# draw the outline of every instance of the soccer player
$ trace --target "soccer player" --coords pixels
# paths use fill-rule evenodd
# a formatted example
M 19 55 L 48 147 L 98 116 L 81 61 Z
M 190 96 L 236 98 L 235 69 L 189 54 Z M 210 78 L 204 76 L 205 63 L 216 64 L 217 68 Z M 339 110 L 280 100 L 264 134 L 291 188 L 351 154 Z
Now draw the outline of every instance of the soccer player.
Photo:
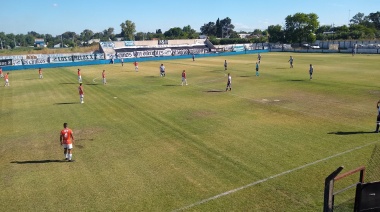
M 227 69 L 227 61 L 225 59 L 224 65 L 226 71 Z
M 161 63 L 160 70 L 160 75 L 161 77 L 165 77 L 166 73 L 165 75 L 165 66 L 162 64 Z
M 133 63 L 135 67 L 135 71 L 138 72 L 138 62 L 136 61 Z
M 5 78 L 4 76 L 5 81 L 5 85 L 3 86 L 10 86 L 9 83 L 9 75 L 8 77 L 9 73 L 10 72 L 6 73 Z
M 81 83 L 82 83 L 82 81 L 81 72 L 79 68 L 77 72 L 78 76 L 78 82 Z
M 78 88 L 79 93 L 80 97 L 80 103 L 83 104 L 84 102 L 84 92 L 83 87 L 81 82 Z
M 105 85 L 106 83 L 106 77 L 105 70 L 103 70 L 102 75 L 103 84 Z
M 43 79 L 42 70 L 40 67 L 38 71 L 39 73 L 39 79 Z
M 261 55 L 262 54 L 258 53 L 258 61 L 259 65 L 261 61 Z
M 259 63 L 261 62 L 256 62 L 256 76 L 259 76 Z
M 314 68 L 313 68 L 312 64 L 310 64 L 309 72 L 310 78 L 310 80 L 312 80 L 312 76 Z
M 121 63 L 123 67 L 124 62 L 122 57 L 121 59 Z
M 377 103 L 377 121 L 375 133 L 379 133 L 380 121 L 380 108 L 379 103 L 380 105 L 380 99 Z
M 293 57 L 291 55 L 290 58 L 288 62 L 290 63 L 290 68 L 293 68 Z
M 183 70 L 182 75 L 182 87 L 185 82 L 185 85 L 189 85 L 187 83 L 186 74 L 185 70 Z
M 3 78 L 4 77 L 2 67 L 0 67 L 0 77 Z
M 228 79 L 226 89 L 227 92 L 229 88 L 230 92 L 231 90 L 232 78 L 229 72 L 228 74 Z
M 192 57 L 193 63 L 195 60 L 195 56 L 193 52 Z
M 60 131 L 60 143 L 62 147 L 63 145 L 65 158 L 68 162 L 73 162 L 72 157 L 72 151 L 74 139 L 72 130 L 68 128 L 68 124 L 66 123 L 63 124 L 64 129 Z

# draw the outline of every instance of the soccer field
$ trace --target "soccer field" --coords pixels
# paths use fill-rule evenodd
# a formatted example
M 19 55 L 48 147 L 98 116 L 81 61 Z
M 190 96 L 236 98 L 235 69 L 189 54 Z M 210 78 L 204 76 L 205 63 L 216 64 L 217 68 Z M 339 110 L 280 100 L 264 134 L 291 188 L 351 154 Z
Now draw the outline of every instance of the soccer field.
M 362 165 L 368 165 L 375 146 L 379 144 L 379 134 L 374 133 L 377 113 L 375 105 L 380 98 L 379 77 L 380 55 L 370 55 L 284 53 L 262 53 L 259 78 L 255 76 L 256 55 L 222 56 L 190 59 L 139 62 L 139 72 L 135 72 L 133 63 L 105 65 L 43 69 L 44 79 L 39 79 L 38 70 L 10 71 L 10 87 L 0 86 L 0 204 L 3 211 L 248 211 L 322 211 L 324 178 L 342 164 L 347 171 Z M 62 148 L 59 143 L 59 133 L 65 121 L 73 131 L 75 139 L 73 154 L 74 163 L 65 162 Z M 84 90 L 84 104 L 79 104 L 77 68 L 81 68 Z M 225 92 L 228 72 L 232 74 L 232 91 Z M 186 69 L 188 86 L 181 86 L 181 71 Z M 159 77 L 159 67 L 162 62 L 166 68 L 166 77 Z M 309 80 L 309 63 L 314 65 L 313 80 Z M 103 86 L 101 77 L 102 70 L 106 70 L 107 84 Z M 294 68 L 289 68 L 289 55 L 294 56 Z M 228 61 L 228 71 L 224 70 L 224 60 Z

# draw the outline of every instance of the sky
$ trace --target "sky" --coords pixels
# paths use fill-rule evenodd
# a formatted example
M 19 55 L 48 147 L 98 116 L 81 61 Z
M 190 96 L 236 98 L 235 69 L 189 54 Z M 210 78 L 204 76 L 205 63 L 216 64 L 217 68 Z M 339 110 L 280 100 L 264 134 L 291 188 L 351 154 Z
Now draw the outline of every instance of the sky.
M 54 36 L 70 31 L 79 34 L 87 28 L 95 33 L 113 27 L 116 34 L 121 32 L 120 24 L 128 20 L 135 22 L 136 32 L 154 32 L 159 29 L 164 32 L 174 27 L 182 28 L 187 25 L 199 32 L 201 26 L 209 22 L 216 22 L 217 18 L 221 20 L 227 17 L 231 19 L 236 31 L 244 31 L 251 32 L 255 29 L 265 30 L 269 26 L 278 24 L 284 27 L 286 16 L 298 13 L 316 13 L 319 18 L 320 25 L 333 25 L 338 26 L 347 25 L 352 17 L 359 12 L 367 15 L 380 11 L 380 5 L 379 0 L 268 0 L 150 0 L 114 0 L 108 1 L 98 0 L 0 0 L 0 32 L 18 34 L 26 34 L 31 31 L 41 34 L 50 34 Z

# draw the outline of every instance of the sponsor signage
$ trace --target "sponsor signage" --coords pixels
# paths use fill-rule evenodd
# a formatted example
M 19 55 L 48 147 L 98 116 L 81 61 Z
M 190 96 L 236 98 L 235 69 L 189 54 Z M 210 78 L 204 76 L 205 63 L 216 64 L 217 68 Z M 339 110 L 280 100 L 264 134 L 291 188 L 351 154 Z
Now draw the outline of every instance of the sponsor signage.
M 12 64 L 12 59 L 1 59 L 0 62 L 0 66 L 11 66 Z
M 134 44 L 135 46 L 134 41 L 124 41 L 126 47 L 127 46 L 134 46 Z
M 158 40 L 158 45 L 168 45 L 168 40 Z

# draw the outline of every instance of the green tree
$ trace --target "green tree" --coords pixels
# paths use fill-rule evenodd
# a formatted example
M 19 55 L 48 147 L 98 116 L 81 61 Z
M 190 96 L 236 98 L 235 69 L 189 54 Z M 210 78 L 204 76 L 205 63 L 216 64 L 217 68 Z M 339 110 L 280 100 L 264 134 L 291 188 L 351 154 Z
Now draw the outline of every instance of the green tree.
M 375 13 L 370 13 L 368 17 L 369 20 L 373 23 L 374 27 L 378 30 L 380 30 L 380 13 L 379 11 Z
M 219 18 L 218 18 L 215 25 L 216 29 L 216 37 L 220 38 L 224 35 L 221 34 L 223 33 L 221 24 Z
M 362 24 L 369 20 L 368 17 L 365 16 L 364 13 L 360 13 L 360 12 L 358 13 L 351 18 L 353 19 L 350 19 L 350 23 L 353 24 Z
M 114 28 L 110 27 L 110 28 L 103 30 L 103 38 L 102 36 L 101 41 L 117 40 L 114 38 L 116 37 L 114 33 Z
M 192 29 L 190 25 L 186 25 L 188 26 L 184 26 L 182 30 L 184 34 L 183 37 L 189 39 L 193 39 L 198 38 L 199 35 L 198 34 L 196 31 L 197 30 Z
M 217 31 L 216 26 L 214 22 L 210 22 L 206 24 L 205 24 L 200 28 L 201 34 L 209 36 L 215 36 L 217 35 L 216 32 Z
M 122 37 L 126 40 L 134 40 L 134 33 L 136 32 L 136 28 L 135 23 L 129 20 L 127 20 L 123 23 L 121 23 L 121 37 Z
M 284 31 L 283 31 L 281 26 L 279 25 L 270 25 L 267 30 L 269 38 L 269 42 L 274 43 L 280 42 L 280 43 L 284 42 Z
M 86 29 L 84 31 L 80 33 L 80 38 L 83 42 L 87 42 L 94 36 L 94 32 L 92 30 Z
M 314 42 L 316 38 L 314 34 L 316 30 L 319 26 L 318 16 L 314 13 L 307 14 L 303 13 L 297 13 L 292 16 L 288 15 L 285 20 L 286 21 L 285 38 L 287 42 L 293 42 L 291 43 L 300 42 L 298 43 L 306 42 L 310 43 Z
M 182 29 L 178 27 L 175 27 L 170 29 L 164 33 L 165 37 L 169 39 L 178 39 L 183 38 L 184 33 Z
M 220 25 L 222 29 L 222 37 L 229 38 L 233 31 L 234 27 L 234 25 L 230 23 L 233 21 L 228 17 L 225 17 L 227 18 L 221 20 L 220 23 Z
M 147 36 L 146 33 L 142 32 L 137 32 L 135 36 L 135 40 L 138 41 L 146 40 Z

